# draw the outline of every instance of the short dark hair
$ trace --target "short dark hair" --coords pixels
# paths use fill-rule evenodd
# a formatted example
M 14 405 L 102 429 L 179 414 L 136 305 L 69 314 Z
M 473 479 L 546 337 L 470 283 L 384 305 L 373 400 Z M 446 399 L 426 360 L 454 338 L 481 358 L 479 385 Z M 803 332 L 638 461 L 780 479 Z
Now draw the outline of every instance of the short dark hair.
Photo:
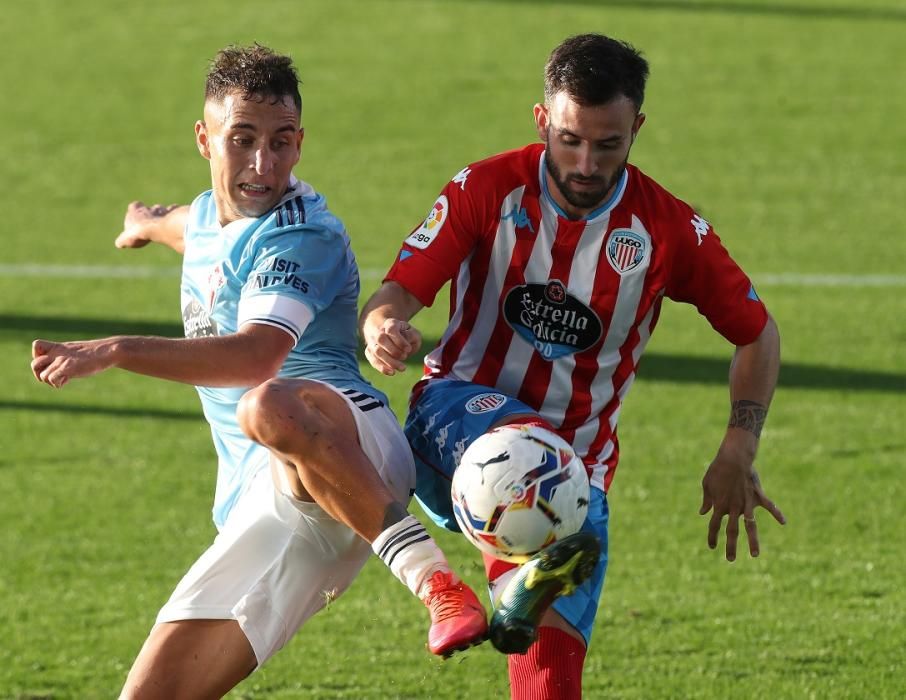
M 241 93 L 244 99 L 257 98 L 261 100 L 269 99 L 275 103 L 287 96 L 291 97 L 301 114 L 302 101 L 299 89 L 300 81 L 296 70 L 290 57 L 278 54 L 268 47 L 256 43 L 251 46 L 229 46 L 219 51 L 210 64 L 205 87 L 205 99 L 223 100 L 227 95 L 236 92 Z
M 649 72 L 648 64 L 639 51 L 629 44 L 600 34 L 589 33 L 569 37 L 553 50 L 546 65 L 544 89 L 545 100 L 548 104 L 558 92 L 565 92 L 580 105 L 591 106 L 605 104 L 620 95 L 627 97 L 640 109 L 643 102 L 645 85 Z

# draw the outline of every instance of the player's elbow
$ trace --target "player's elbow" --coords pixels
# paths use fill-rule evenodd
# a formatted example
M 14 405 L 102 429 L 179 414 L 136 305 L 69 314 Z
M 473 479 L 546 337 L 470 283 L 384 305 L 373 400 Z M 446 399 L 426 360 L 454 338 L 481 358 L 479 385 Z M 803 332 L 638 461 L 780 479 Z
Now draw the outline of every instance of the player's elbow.
M 780 335 L 778 325 L 769 312 L 766 324 L 757 341 L 762 344 L 766 351 L 775 356 L 779 359 L 780 351 Z
M 248 379 L 247 385 L 251 387 L 256 387 L 276 377 L 284 361 L 284 357 L 276 358 L 269 356 L 259 357 L 254 361 L 249 364 Z

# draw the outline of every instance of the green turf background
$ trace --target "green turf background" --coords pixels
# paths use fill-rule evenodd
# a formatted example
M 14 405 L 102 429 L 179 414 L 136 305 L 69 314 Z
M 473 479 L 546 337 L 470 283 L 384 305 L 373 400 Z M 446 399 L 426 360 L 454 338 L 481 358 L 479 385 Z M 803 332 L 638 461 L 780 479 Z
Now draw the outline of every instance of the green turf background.
M 114 698 L 159 606 L 214 532 L 209 516 L 214 470 L 210 440 L 192 389 L 115 371 L 53 392 L 29 377 L 29 344 L 34 337 L 65 339 L 124 333 L 179 334 L 177 255 L 165 250 L 119 251 L 111 246 L 128 200 L 185 202 L 208 184 L 207 168 L 192 144 L 206 62 L 223 44 L 259 41 L 295 56 L 304 81 L 306 141 L 298 174 L 323 191 L 349 228 L 370 294 L 406 232 L 424 216 L 444 182 L 470 161 L 533 140 L 531 105 L 540 97 L 542 65 L 551 48 L 570 32 L 601 31 L 635 42 L 652 62 L 644 125 L 632 159 L 673 192 L 701 208 L 754 281 L 782 329 L 784 367 L 757 461 L 767 490 L 789 517 L 784 529 L 759 516 L 763 556 L 729 564 L 705 546 L 706 520 L 697 516 L 700 478 L 720 439 L 727 414 L 726 371 L 731 350 L 692 309 L 668 303 L 621 419 L 622 463 L 612 491 L 611 565 L 586 672 L 588 698 L 900 698 L 906 694 L 906 628 L 904 487 L 906 395 L 906 243 L 902 211 L 906 190 L 906 7 L 901 1 L 641 0 L 633 2 L 275 0 L 250 3 L 35 0 L 4 5 L 0 18 L 0 152 L 3 156 L 0 238 L 0 698 Z M 423 651 L 427 614 L 379 563 L 371 562 L 349 593 L 312 621 L 282 653 L 232 693 L 233 698 L 502 698 L 507 692 L 503 658 L 486 645 L 444 664 Z M 476 586 L 483 580 L 476 555 L 461 538 L 440 535 L 452 560 Z M 400 378 L 373 378 L 401 412 L 417 368 Z M 120 266 L 121 278 L 59 275 L 60 266 Z M 443 329 L 443 302 L 417 319 L 427 339 Z

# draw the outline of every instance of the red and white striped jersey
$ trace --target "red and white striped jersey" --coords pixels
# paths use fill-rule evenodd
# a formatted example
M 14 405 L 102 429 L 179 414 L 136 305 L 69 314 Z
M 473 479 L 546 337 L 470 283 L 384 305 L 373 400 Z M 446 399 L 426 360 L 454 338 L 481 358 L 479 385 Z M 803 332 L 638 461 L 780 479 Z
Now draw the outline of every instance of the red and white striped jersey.
M 399 283 L 425 305 L 431 305 L 438 291 L 450 279 L 450 322 L 439 343 L 425 358 L 425 377 L 451 377 L 493 387 L 534 407 L 583 457 L 594 486 L 608 490 L 619 454 L 616 430 L 621 403 L 633 381 L 639 360 L 657 321 L 663 297 L 694 304 L 720 334 L 736 345 L 748 344 L 758 338 L 768 314 L 746 275 L 733 261 L 710 226 L 689 205 L 676 198 L 636 168 L 629 165 L 609 200 L 582 220 L 569 220 L 547 191 L 542 143 L 487 158 L 462 170 L 446 185 L 424 222 L 408 236 L 386 279 Z

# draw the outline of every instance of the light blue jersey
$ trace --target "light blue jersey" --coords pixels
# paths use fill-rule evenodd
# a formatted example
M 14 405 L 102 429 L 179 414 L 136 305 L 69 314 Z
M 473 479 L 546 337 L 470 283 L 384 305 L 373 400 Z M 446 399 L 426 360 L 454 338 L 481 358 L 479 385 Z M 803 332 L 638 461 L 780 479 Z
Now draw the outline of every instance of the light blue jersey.
M 282 329 L 296 341 L 278 376 L 315 379 L 364 393 L 387 403 L 387 399 L 361 376 L 356 358 L 359 281 L 357 266 L 342 222 L 327 209 L 325 199 L 308 184 L 291 178 L 290 188 L 277 206 L 257 219 L 245 218 L 220 227 L 212 191 L 203 192 L 192 204 L 186 226 L 181 298 L 185 337 L 196 337 L 233 334 L 246 323 L 266 324 Z M 236 416 L 237 403 L 248 388 L 197 387 L 218 456 L 218 472 L 213 514 L 218 530 L 253 474 L 268 465 L 268 451 L 250 440 L 240 429 Z

